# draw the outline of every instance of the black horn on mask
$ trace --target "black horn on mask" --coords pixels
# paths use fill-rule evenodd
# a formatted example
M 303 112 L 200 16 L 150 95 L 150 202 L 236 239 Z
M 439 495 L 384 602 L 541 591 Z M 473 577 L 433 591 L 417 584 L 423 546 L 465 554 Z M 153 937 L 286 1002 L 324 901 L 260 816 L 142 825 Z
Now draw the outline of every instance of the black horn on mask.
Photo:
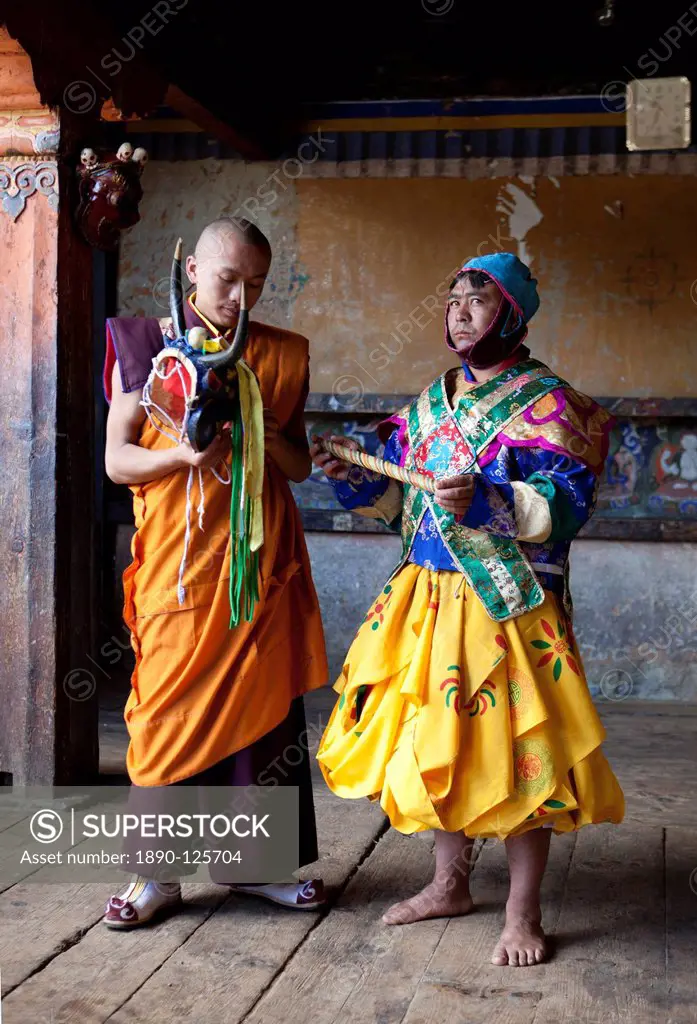
M 246 344 L 248 333 L 248 323 L 249 315 L 246 300 L 245 284 L 241 284 L 239 317 L 234 337 L 230 347 L 220 352 L 207 354 L 198 359 L 199 364 L 215 371 L 222 371 L 232 368 L 241 357 Z
M 170 281 L 170 311 L 176 338 L 183 338 L 186 330 L 183 302 L 183 292 L 181 262 L 182 252 L 182 239 L 178 238 L 172 262 Z

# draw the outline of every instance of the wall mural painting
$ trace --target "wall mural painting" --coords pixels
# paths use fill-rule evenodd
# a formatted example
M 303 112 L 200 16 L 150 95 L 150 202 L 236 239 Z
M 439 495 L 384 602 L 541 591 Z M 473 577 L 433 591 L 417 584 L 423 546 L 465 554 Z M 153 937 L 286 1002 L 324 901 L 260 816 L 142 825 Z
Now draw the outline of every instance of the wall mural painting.
M 630 420 L 620 420 L 613 434 L 605 476 L 601 485 L 597 507 L 600 514 L 610 517 L 660 518 L 664 519 L 697 518 L 697 426 L 691 422 L 663 423 L 640 423 Z
M 618 513 L 623 516 L 640 514 L 641 497 L 639 485 L 640 481 L 645 475 L 656 440 L 654 427 L 637 424 L 634 420 L 620 421 L 612 434 L 605 474 L 601 483 L 596 512 Z
M 606 469 L 599 491 L 596 516 L 608 519 L 697 519 L 697 423 L 690 420 L 681 420 L 665 423 L 643 419 L 619 419 L 612 435 Z M 365 416 L 342 420 L 329 417 L 307 417 L 308 434 L 330 432 L 354 438 L 370 453 L 380 456 L 384 450 L 376 432 L 381 416 L 369 418 Z M 333 489 L 319 469 L 313 467 L 312 475 L 306 482 L 293 488 L 299 507 L 303 510 L 338 512 L 344 511 L 334 497 Z
M 321 435 L 328 431 L 332 433 L 353 438 L 358 443 L 370 454 L 381 456 L 385 447 L 377 437 L 377 427 L 383 418 L 379 416 L 362 422 L 358 419 L 338 421 L 334 419 L 305 419 L 308 435 L 317 434 Z M 309 479 L 300 485 L 291 485 L 298 505 L 301 509 L 344 512 L 343 508 L 335 498 L 333 488 L 321 470 L 313 465 L 312 473 Z
M 648 498 L 648 505 L 652 514 L 667 516 L 686 516 L 697 517 L 697 431 L 694 427 L 690 429 L 673 429 L 660 425 L 657 429 L 657 443 L 652 455 L 652 463 L 650 468 L 652 488 Z

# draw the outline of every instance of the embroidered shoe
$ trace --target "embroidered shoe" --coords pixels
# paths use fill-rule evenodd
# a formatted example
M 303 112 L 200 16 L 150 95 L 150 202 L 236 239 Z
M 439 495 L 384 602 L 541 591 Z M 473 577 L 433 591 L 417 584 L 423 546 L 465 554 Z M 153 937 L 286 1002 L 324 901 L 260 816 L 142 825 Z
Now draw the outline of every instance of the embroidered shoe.
M 177 907 L 182 901 L 180 883 L 162 883 L 136 876 L 121 895 L 112 896 L 106 905 L 103 922 L 108 928 L 127 929 L 136 927 L 146 924 L 157 914 L 166 909 Z
M 291 883 L 249 884 L 236 884 L 228 883 L 228 887 L 235 892 L 242 894 L 255 895 L 280 905 L 299 910 L 314 910 L 326 904 L 326 898 L 323 881 L 319 878 L 302 882 Z

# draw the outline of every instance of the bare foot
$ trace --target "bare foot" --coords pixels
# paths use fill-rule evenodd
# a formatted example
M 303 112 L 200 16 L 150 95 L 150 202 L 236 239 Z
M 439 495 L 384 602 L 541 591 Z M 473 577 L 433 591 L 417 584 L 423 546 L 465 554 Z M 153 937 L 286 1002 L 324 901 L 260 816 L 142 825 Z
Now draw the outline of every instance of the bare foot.
M 467 914 L 473 909 L 473 902 L 467 887 L 433 882 L 411 899 L 397 903 L 388 909 L 381 919 L 384 923 L 390 925 L 402 925 L 437 917 L 449 917 Z
M 519 912 L 507 911 L 506 922 L 501 937 L 494 951 L 491 962 L 498 966 L 531 966 L 541 963 L 546 957 L 547 950 L 544 933 L 541 926 L 539 914 L 532 916 Z

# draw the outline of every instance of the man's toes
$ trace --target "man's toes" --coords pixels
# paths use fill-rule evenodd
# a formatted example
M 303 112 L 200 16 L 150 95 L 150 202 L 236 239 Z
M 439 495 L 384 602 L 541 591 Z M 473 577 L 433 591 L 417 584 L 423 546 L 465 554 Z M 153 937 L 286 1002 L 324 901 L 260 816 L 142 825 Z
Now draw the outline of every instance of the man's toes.
M 519 952 L 516 948 L 508 951 L 508 962 L 510 966 L 517 967 L 521 965 L 519 957 Z
M 546 954 L 545 948 L 539 948 L 535 950 L 535 963 L 540 963 L 544 961 Z
M 492 956 L 492 964 L 499 966 L 506 966 L 508 963 L 508 955 L 505 947 L 497 946 Z
M 382 917 L 383 923 L 390 925 L 402 925 L 415 922 L 420 919 L 419 905 L 411 901 L 405 901 L 400 903 L 392 905 L 385 913 Z
M 393 926 L 402 925 L 408 923 L 409 918 L 402 913 L 395 913 L 393 914 L 385 914 L 382 919 L 385 924 Z
M 397 925 L 405 922 L 408 916 L 405 914 L 404 909 L 398 906 L 395 906 L 388 909 L 382 917 L 383 922 L 390 925 Z

